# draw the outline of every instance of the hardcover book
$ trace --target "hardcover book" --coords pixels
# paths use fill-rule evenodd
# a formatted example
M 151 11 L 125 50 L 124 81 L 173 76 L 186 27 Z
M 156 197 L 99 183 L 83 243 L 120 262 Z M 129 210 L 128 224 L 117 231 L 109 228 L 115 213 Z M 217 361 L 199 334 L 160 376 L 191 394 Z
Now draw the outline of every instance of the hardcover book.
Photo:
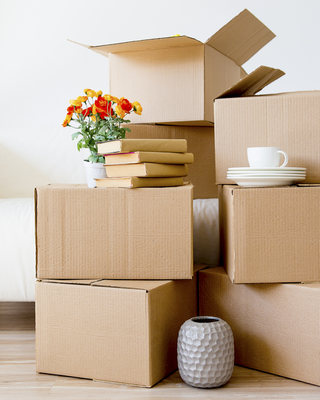
M 186 153 L 187 149 L 187 143 L 186 139 L 119 139 L 115 140 L 97 143 L 98 154 L 103 155 L 109 153 L 143 151 L 170 152 Z
M 158 177 L 154 178 L 146 177 L 126 177 L 124 178 L 109 178 L 95 179 L 97 188 L 103 188 L 120 187 L 127 188 L 150 187 L 160 187 L 179 186 L 183 185 L 183 177 L 163 177 L 165 178 Z
M 183 153 L 161 152 L 152 152 L 136 151 L 138 152 L 118 153 L 105 154 L 105 165 L 124 164 L 140 163 L 145 162 L 155 163 L 178 164 L 192 164 L 194 160 L 194 157 L 192 153 Z
M 169 164 L 147 163 L 140 163 L 138 164 L 107 165 L 105 166 L 106 172 L 108 178 L 115 177 L 179 177 L 188 176 L 188 168 L 186 164 L 178 165 L 180 164 Z

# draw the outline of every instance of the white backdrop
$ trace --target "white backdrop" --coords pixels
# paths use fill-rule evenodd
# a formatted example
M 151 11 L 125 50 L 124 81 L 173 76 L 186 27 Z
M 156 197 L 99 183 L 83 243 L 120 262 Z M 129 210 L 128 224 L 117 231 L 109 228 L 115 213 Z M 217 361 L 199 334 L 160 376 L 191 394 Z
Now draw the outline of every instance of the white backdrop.
M 67 39 L 91 45 L 102 44 L 175 35 L 186 35 L 204 41 L 246 7 L 278 36 L 243 66 L 248 73 L 262 64 L 282 69 L 287 74 L 266 88 L 262 93 L 271 93 L 306 90 L 320 90 L 320 61 L 319 52 L 320 26 L 319 22 L 320 4 L 318 0 L 189 0 L 135 1 L 121 0 L 117 2 L 105 0 L 56 0 L 51 2 L 42 0 L 1 0 L 0 23 L 0 94 L 0 197 L 32 197 L 35 186 L 56 182 L 67 183 L 85 183 L 82 161 L 83 155 L 76 151 L 76 142 L 71 141 L 72 128 L 62 128 L 61 124 L 65 116 L 69 99 L 82 95 L 83 88 L 90 88 L 108 93 L 108 58 L 67 41 Z

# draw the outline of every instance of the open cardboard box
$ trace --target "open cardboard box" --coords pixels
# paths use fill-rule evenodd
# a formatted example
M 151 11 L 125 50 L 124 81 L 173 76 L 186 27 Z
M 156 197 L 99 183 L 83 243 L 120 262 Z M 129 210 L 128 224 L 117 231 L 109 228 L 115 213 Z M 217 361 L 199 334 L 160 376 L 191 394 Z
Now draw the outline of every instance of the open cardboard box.
M 143 108 L 142 116 L 130 115 L 132 123 L 159 123 L 184 125 L 212 125 L 214 118 L 212 101 L 248 74 L 240 67 L 265 45 L 276 36 L 271 31 L 251 13 L 245 9 L 206 41 L 205 43 L 187 36 L 178 36 L 86 47 L 105 56 L 109 57 L 109 89 L 111 94 L 118 97 L 125 97 L 132 101 L 139 101 Z M 273 79 L 278 79 L 279 71 L 275 70 Z
M 320 183 L 320 160 L 319 156 L 320 142 L 320 91 L 295 92 L 265 95 L 253 95 L 258 91 L 249 85 L 244 85 L 244 79 L 238 86 L 225 93 L 222 97 L 214 101 L 215 123 L 215 148 L 216 176 L 215 180 L 217 184 L 235 184 L 227 178 L 228 167 L 249 167 L 247 156 L 247 148 L 268 146 L 277 147 L 288 153 L 289 159 L 287 167 L 306 167 L 306 178 L 302 183 L 311 184 Z
M 199 315 L 212 315 L 226 321 L 233 331 L 235 343 L 235 364 L 294 379 L 320 386 L 320 319 L 320 283 L 294 284 L 247 284 L 233 285 L 224 270 L 220 267 L 207 269 L 199 272 Z
M 54 184 L 35 188 L 36 223 L 36 274 L 38 279 L 192 279 L 193 273 L 193 187 L 190 183 L 179 187 L 147 188 L 126 189 L 122 188 L 89 188 L 85 185 L 69 184 Z
M 221 251 L 223 258 L 223 264 L 232 283 L 252 283 L 301 282 L 320 281 L 320 185 L 304 185 L 275 187 L 247 188 L 234 185 L 220 185 L 219 190 L 220 235 Z
M 36 372 L 46 373 L 150 387 L 177 369 L 177 339 L 180 326 L 188 319 L 197 315 L 197 276 L 191 280 L 169 281 L 117 281 L 113 280 L 85 281 L 36 281 Z

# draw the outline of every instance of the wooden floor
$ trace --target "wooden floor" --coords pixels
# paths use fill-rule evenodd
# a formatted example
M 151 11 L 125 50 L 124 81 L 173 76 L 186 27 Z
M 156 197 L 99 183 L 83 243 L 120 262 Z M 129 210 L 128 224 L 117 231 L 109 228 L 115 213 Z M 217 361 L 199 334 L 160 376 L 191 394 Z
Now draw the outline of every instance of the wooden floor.
M 178 371 L 159 383 L 151 389 L 126 386 L 101 382 L 35 373 L 35 341 L 34 318 L 34 303 L 0 303 L 0 400 L 7 400 L 28 399 L 32 400 L 43 399 L 61 399 L 65 400 L 100 399 L 131 400 L 162 399 L 168 400 L 179 399 L 255 399 L 297 399 L 301 400 L 310 399 L 320 399 L 320 387 L 307 384 L 236 366 L 231 380 L 223 387 L 215 389 L 198 389 L 188 386 L 181 380 Z

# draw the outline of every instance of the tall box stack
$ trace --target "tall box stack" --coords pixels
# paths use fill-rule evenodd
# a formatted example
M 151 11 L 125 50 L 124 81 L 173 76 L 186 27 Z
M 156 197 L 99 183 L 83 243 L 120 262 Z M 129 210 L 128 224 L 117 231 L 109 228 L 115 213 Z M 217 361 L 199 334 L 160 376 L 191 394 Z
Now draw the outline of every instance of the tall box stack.
M 36 372 L 48 373 L 150 387 L 177 369 L 176 344 L 179 329 L 185 320 L 197 315 L 197 270 L 193 265 L 192 226 L 192 184 L 174 187 L 125 189 L 121 188 L 89 188 L 84 185 L 69 185 L 56 184 L 35 188 L 36 211 L 37 276 L 36 293 Z
M 221 247 L 223 268 L 209 269 L 200 272 L 200 300 L 199 309 L 201 314 L 213 314 L 226 320 L 232 328 L 235 339 L 235 360 L 237 364 L 313 384 L 320 385 L 319 364 L 319 332 L 320 230 L 318 222 L 320 217 L 320 161 L 317 153 L 320 146 L 320 91 L 265 95 L 254 95 L 243 97 L 218 98 L 214 103 L 215 119 L 216 181 L 219 186 Z M 285 186 L 263 187 L 241 187 L 226 177 L 228 168 L 248 167 L 247 147 L 279 147 L 290 155 L 287 167 L 306 168 L 306 179 L 299 183 Z
M 140 101 L 144 112 L 137 118 L 133 114 L 127 139 L 187 139 L 189 152 L 195 155 L 184 184 L 176 187 L 158 187 L 127 189 L 117 187 L 89 188 L 84 185 L 50 185 L 36 189 L 36 236 L 37 258 L 36 308 L 37 372 L 56 374 L 150 387 L 177 369 L 176 344 L 179 330 L 184 321 L 198 314 L 198 267 L 193 265 L 193 199 L 214 199 L 218 197 L 215 174 L 214 126 L 213 99 L 225 96 L 232 90 L 237 90 L 240 80 L 248 93 L 252 87 L 256 91 L 283 75 L 282 71 L 262 66 L 248 76 L 241 66 L 273 38 L 274 34 L 246 9 L 204 43 L 186 36 L 180 36 L 88 47 L 109 58 L 109 90 L 112 95 Z

